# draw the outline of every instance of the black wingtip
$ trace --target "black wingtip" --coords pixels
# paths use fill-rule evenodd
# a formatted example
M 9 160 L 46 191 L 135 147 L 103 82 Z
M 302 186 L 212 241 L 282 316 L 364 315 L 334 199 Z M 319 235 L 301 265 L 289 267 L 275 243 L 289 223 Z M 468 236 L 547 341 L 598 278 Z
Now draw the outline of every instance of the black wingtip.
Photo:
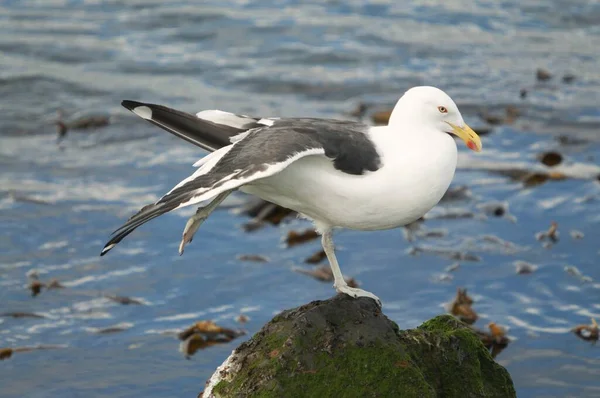
M 101 257 L 108 253 L 117 243 L 113 243 L 112 240 L 105 245 L 100 254 Z
M 133 109 L 139 106 L 143 106 L 147 104 L 145 104 L 140 102 L 129 100 L 123 100 L 121 103 L 122 106 L 131 111 L 133 111 Z
M 126 223 L 114 232 L 112 237 L 106 244 L 102 250 L 100 256 L 104 255 L 113 248 L 138 227 L 147 222 L 165 213 L 174 209 L 178 206 L 179 202 L 167 206 L 163 203 L 146 205 L 126 222 Z

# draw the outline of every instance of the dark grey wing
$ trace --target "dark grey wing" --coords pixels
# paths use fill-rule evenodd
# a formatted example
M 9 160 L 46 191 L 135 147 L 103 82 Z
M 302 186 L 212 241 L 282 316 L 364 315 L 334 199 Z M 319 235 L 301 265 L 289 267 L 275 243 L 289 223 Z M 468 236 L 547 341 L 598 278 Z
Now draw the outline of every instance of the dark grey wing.
M 207 186 L 218 187 L 225 181 L 231 181 L 229 177 L 237 172 L 236 178 L 247 178 L 257 172 L 278 166 L 296 156 L 317 150 L 332 160 L 335 168 L 345 173 L 357 175 L 378 170 L 380 166 L 380 158 L 374 144 L 366 133 L 368 126 L 354 122 L 323 119 L 293 118 L 272 120 L 271 126 L 250 130 L 246 136 L 235 143 L 219 160 L 209 172 L 177 186 L 157 203 L 185 202 L 193 198 L 194 192 Z
M 237 156 L 249 156 L 260 148 L 267 158 L 278 159 L 286 158 L 293 153 L 297 153 L 310 148 L 323 148 L 326 157 L 332 159 L 335 168 L 349 174 L 359 175 L 369 171 L 377 171 L 380 166 L 380 156 L 374 144 L 367 133 L 370 127 L 358 122 L 329 119 L 303 118 L 291 118 L 287 119 L 275 119 L 270 127 L 259 131 L 249 140 L 245 140 L 244 145 L 236 148 L 236 152 L 241 153 Z M 247 150 L 250 146 L 254 150 Z
M 332 120 L 304 118 L 300 119 L 268 119 L 268 125 L 249 130 L 247 134 L 228 147 L 224 148 L 208 156 L 218 156 L 215 162 L 208 162 L 190 177 L 182 181 L 157 202 L 144 207 L 115 232 L 102 251 L 101 256 L 106 253 L 126 236 L 138 227 L 150 220 L 172 210 L 208 200 L 225 191 L 236 189 L 253 181 L 277 174 L 295 161 L 303 157 L 321 155 L 331 159 L 335 168 L 345 173 L 359 175 L 369 171 L 374 172 L 380 168 L 380 157 L 374 144 L 367 134 L 368 126 L 355 122 Z

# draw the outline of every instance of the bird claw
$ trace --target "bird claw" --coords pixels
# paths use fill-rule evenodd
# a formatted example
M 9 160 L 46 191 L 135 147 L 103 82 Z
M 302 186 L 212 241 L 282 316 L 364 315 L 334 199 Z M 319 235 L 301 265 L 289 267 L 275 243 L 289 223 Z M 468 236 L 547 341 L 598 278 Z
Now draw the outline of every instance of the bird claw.
M 354 298 L 365 297 L 371 298 L 375 301 L 379 308 L 383 307 L 380 299 L 372 293 L 369 292 L 362 289 L 350 287 L 347 285 L 343 285 L 341 286 L 335 286 L 337 292 L 346 294 Z
M 194 235 L 203 223 L 215 209 L 232 191 L 230 190 L 221 193 L 206 206 L 204 207 L 199 207 L 194 215 L 188 219 L 182 235 L 182 239 L 179 248 L 179 254 L 182 255 L 184 251 L 185 246 L 193 240 Z
M 198 216 L 198 212 L 195 215 L 189 218 L 184 229 L 181 242 L 179 246 L 179 255 L 183 254 L 185 246 L 192 241 L 195 234 L 201 225 L 207 218 L 204 216 Z

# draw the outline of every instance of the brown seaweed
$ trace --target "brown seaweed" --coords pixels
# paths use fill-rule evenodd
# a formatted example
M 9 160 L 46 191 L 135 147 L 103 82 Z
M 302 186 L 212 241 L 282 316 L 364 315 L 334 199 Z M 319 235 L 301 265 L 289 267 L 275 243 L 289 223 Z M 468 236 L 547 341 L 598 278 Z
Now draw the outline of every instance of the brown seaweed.
M 450 305 L 450 313 L 469 325 L 474 323 L 478 319 L 478 315 L 472 308 L 473 300 L 467 293 L 466 289 L 457 288 L 457 293 L 454 299 Z
M 482 331 L 475 328 L 473 328 L 474 332 L 478 335 L 484 346 L 489 349 L 493 358 L 494 358 L 503 350 L 507 347 L 511 340 L 505 335 L 505 329 L 493 322 L 490 322 L 488 325 L 489 332 Z
M 289 231 L 286 238 L 285 237 L 285 242 L 289 248 L 299 244 L 305 243 L 312 240 L 316 239 L 320 236 L 314 228 L 310 228 L 300 232 L 293 231 Z
M 135 298 L 123 296 L 112 295 L 108 295 L 104 294 L 103 297 L 110 300 L 118 303 L 124 305 L 143 305 L 144 303 L 140 300 Z
M 313 264 L 317 264 L 327 258 L 325 251 L 321 249 L 310 256 L 303 261 L 306 263 Z
M 334 282 L 334 277 L 329 265 L 325 265 L 311 269 L 297 268 L 299 267 L 294 268 L 294 271 L 310 276 L 319 281 L 326 282 Z M 344 277 L 345 280 L 348 286 L 356 288 L 360 286 L 355 279 L 350 277 Z
M 57 128 L 57 143 L 60 143 L 66 136 L 69 130 L 82 130 L 95 129 L 109 125 L 110 121 L 109 117 L 105 115 L 92 115 L 83 117 L 67 122 L 63 120 L 64 116 L 64 112 L 60 108 L 57 112 L 58 119 L 54 122 Z
M 552 74 L 547 70 L 542 68 L 538 68 L 536 71 L 536 79 L 541 82 L 550 80 L 552 78 Z
M 580 325 L 573 327 L 572 331 L 575 335 L 585 341 L 589 341 L 595 344 L 598 340 L 600 335 L 599 330 L 598 324 L 593 317 L 590 325 Z
M 563 156 L 559 153 L 554 151 L 551 151 L 540 154 L 539 157 L 540 162 L 547 166 L 552 167 L 559 165 L 563 160 Z
M 238 255 L 237 258 L 239 261 L 254 262 L 260 263 L 264 263 L 271 262 L 269 258 L 265 256 L 256 254 L 241 254 L 243 255 Z
M 182 353 L 188 358 L 196 353 L 198 350 L 207 348 L 213 345 L 227 343 L 238 337 L 246 334 L 245 330 L 237 330 L 226 328 L 219 326 L 214 322 L 209 320 L 204 320 L 197 322 L 188 328 L 178 334 L 178 338 L 182 341 L 179 348 Z
M 251 232 L 260 228 L 266 223 L 270 223 L 273 225 L 278 225 L 287 217 L 296 214 L 294 211 L 257 198 L 254 198 L 245 205 L 238 209 L 239 213 L 252 217 L 251 221 L 243 225 L 243 229 L 247 232 Z
M 48 345 L 40 344 L 42 345 L 31 346 L 27 346 L 11 348 L 0 348 L 0 360 L 10 359 L 14 353 L 25 352 L 29 352 L 39 350 L 58 349 L 62 348 L 66 348 L 66 345 Z
M 407 252 L 412 255 L 416 255 L 420 253 L 427 253 L 440 256 L 451 260 L 462 261 L 468 261 L 477 262 L 481 261 L 481 257 L 477 255 L 471 253 L 454 250 L 440 247 L 422 246 L 414 246 Z
M 247 315 L 243 314 L 239 314 L 235 319 L 236 322 L 243 324 L 247 323 L 250 319 Z
M 35 313 L 23 312 L 6 312 L 0 314 L 0 317 L 24 318 L 46 318 L 46 316 L 39 314 Z

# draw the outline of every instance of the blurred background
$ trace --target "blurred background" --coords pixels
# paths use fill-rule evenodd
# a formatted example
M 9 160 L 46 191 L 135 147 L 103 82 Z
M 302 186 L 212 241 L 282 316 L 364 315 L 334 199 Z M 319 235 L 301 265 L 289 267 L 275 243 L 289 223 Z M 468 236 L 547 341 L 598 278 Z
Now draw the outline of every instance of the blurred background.
M 250 197 L 234 195 L 204 224 L 181 258 L 176 252 L 185 222 L 195 209 L 184 209 L 143 226 L 104 258 L 98 255 L 111 232 L 142 206 L 153 201 L 194 170 L 191 166 L 204 152 L 135 117 L 119 105 L 125 99 L 157 103 L 194 113 L 209 108 L 259 116 L 307 116 L 362 119 L 366 123 L 385 122 L 387 112 L 403 92 L 414 85 L 436 85 L 452 95 L 468 123 L 482 134 L 484 151 L 476 155 L 460 145 L 459 167 L 449 196 L 422 221 L 409 228 L 370 233 L 342 231 L 335 237 L 342 271 L 382 299 L 385 313 L 402 328 L 411 328 L 449 309 L 458 288 L 466 288 L 475 302 L 459 316 L 469 316 L 479 330 L 502 336 L 487 324 L 502 326 L 510 343 L 495 358 L 511 372 L 520 397 L 600 397 L 600 358 L 591 318 L 600 317 L 599 223 L 600 217 L 599 3 L 595 1 L 358 1 L 297 2 L 291 1 L 115 1 L 4 0 L 0 2 L 0 358 L 0 397 L 138 397 L 195 396 L 215 369 L 235 347 L 279 311 L 333 295 L 332 285 L 303 274 L 320 270 L 305 259 L 319 261 L 319 239 L 295 245 L 287 238 L 311 228 L 309 223 L 289 216 L 276 226 L 268 222 L 257 229 L 247 227 L 252 218 L 243 211 Z M 220 344 L 199 339 L 198 347 L 181 346 L 177 333 L 203 319 L 224 328 Z

